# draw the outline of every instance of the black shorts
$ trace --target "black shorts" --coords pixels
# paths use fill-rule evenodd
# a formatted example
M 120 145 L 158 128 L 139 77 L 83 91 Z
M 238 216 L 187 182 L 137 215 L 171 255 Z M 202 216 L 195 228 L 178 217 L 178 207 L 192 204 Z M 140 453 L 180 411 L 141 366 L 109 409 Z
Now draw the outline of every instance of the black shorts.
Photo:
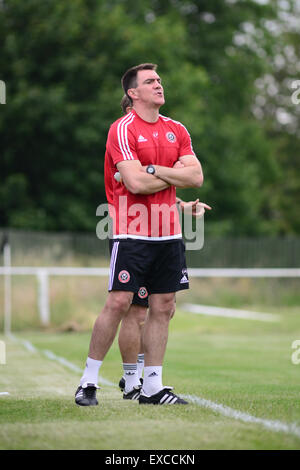
M 110 268 L 109 291 L 114 290 L 123 290 L 133 292 L 141 299 L 146 298 L 148 294 L 165 293 L 174 292 L 189 288 L 189 283 L 185 257 L 185 247 L 183 241 L 180 239 L 157 242 L 129 239 L 114 239 L 113 243 Z
M 147 308 L 149 307 L 148 296 L 148 290 L 146 294 L 142 286 L 140 289 L 140 292 L 134 294 L 132 301 L 132 304 L 139 305 Z M 112 250 L 114 243 L 114 241 L 111 237 L 109 240 L 109 245 L 110 255 L 112 254 Z

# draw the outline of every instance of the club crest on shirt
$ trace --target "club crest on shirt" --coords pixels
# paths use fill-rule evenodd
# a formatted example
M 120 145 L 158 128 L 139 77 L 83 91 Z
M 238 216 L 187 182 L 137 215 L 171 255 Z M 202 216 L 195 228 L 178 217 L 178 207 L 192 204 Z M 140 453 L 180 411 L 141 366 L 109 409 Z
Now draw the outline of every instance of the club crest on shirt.
M 147 289 L 145 287 L 141 287 L 138 292 L 138 296 L 143 299 L 147 297 L 148 295 Z
M 167 132 L 166 135 L 167 140 L 172 143 L 175 143 L 176 141 L 176 137 L 174 133 L 172 132 Z
M 119 272 L 118 278 L 121 283 L 125 283 L 129 282 L 130 278 L 130 275 L 128 271 L 124 270 L 123 270 Z

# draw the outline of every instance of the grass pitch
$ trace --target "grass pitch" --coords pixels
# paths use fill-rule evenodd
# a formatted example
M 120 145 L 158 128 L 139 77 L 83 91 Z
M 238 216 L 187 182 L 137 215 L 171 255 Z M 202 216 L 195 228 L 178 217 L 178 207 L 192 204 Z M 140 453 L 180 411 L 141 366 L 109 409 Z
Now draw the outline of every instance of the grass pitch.
M 26 332 L 15 335 L 29 341 L 37 348 L 37 352 L 29 352 L 22 343 L 5 339 L 7 352 L 7 365 L 0 365 L 0 392 L 7 392 L 11 395 L 0 395 L 0 449 L 201 449 L 300 449 L 300 438 L 294 432 L 277 432 L 262 425 L 245 422 L 235 418 L 223 416 L 217 410 L 204 408 L 196 404 L 185 406 L 140 406 L 135 402 L 124 401 L 117 387 L 103 386 L 98 393 L 99 407 L 79 408 L 74 403 L 74 393 L 80 377 L 80 373 L 69 369 L 57 362 L 46 357 L 43 351 L 49 350 L 83 369 L 91 333 Z M 177 394 L 188 394 L 209 400 L 262 419 L 300 426 L 299 376 L 300 366 L 292 363 L 292 342 L 300 337 L 300 320 L 299 311 L 296 307 L 274 308 L 264 311 L 281 314 L 282 320 L 278 323 L 264 323 L 256 321 L 211 317 L 191 314 L 178 310 L 171 324 L 168 347 L 164 367 L 164 384 L 174 386 Z M 101 372 L 102 376 L 117 384 L 122 373 L 120 356 L 116 340 L 104 362 Z M 252 310 L 262 311 L 258 306 Z

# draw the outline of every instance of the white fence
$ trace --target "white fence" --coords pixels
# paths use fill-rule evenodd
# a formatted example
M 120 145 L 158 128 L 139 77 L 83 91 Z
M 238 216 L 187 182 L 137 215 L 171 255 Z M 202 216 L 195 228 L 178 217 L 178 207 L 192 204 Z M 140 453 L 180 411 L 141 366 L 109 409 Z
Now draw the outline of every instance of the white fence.
M 38 303 L 40 319 L 42 325 L 47 326 L 50 322 L 49 282 L 50 276 L 109 276 L 109 268 L 87 268 L 65 267 L 8 267 L 0 267 L 0 275 L 4 275 L 5 282 L 4 287 L 4 311 L 5 315 L 4 330 L 6 334 L 9 334 L 11 329 L 11 276 L 16 275 L 27 275 L 36 276 L 38 283 Z M 191 268 L 188 270 L 190 277 L 233 278 L 296 278 L 300 277 L 300 268 L 254 268 L 246 269 L 230 268 L 226 269 L 220 268 Z M 10 260 L 6 260 L 8 265 Z

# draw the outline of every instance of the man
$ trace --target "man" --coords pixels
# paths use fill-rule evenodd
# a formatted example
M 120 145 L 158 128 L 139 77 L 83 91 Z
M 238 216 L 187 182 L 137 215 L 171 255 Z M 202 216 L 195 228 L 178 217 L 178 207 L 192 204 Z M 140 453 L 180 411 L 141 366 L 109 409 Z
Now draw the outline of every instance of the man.
M 119 383 L 124 399 L 137 399 L 139 395 L 136 390 L 132 388 L 130 384 L 134 381 L 135 385 L 138 385 L 142 382 L 142 376 L 144 364 L 144 354 L 142 349 L 141 338 L 142 327 L 145 321 L 148 307 L 148 294 L 143 291 L 134 294 L 132 303 L 127 313 L 123 316 L 118 338 L 119 346 L 123 362 L 123 368 L 124 374 Z M 113 204 L 113 200 L 114 186 L 121 181 L 119 172 L 110 173 L 109 168 L 109 159 L 105 157 L 104 167 L 105 187 L 107 199 L 110 208 Z M 121 101 L 121 107 L 124 115 L 128 114 L 132 109 L 132 102 L 125 94 Z M 113 241 L 111 237 L 109 241 L 110 254 L 112 253 Z M 138 384 L 136 384 L 136 375 L 139 379 Z M 129 378 L 125 385 L 125 377 Z
M 75 396 L 76 403 L 83 406 L 98 405 L 96 397 L 98 374 L 104 358 L 115 337 L 119 323 L 130 308 L 134 293 L 139 292 L 142 286 L 145 292 L 149 291 L 149 310 L 143 330 L 143 345 L 145 357 L 144 380 L 143 387 L 139 397 L 139 404 L 187 404 L 187 402 L 173 393 L 171 388 L 162 386 L 162 366 L 167 342 L 169 321 L 174 308 L 176 291 L 188 288 L 188 279 L 179 218 L 175 205 L 176 187 L 200 187 L 204 181 L 201 166 L 193 151 L 189 135 L 183 125 L 159 114 L 159 109 L 165 103 L 163 88 L 154 64 L 142 64 L 128 70 L 121 79 L 124 91 L 133 103 L 133 111 L 112 124 L 108 135 L 106 156 L 109 160 L 110 172 L 119 171 L 123 182 L 114 192 L 114 242 L 111 259 L 109 286 L 109 292 L 105 305 L 94 326 L 86 366 Z M 131 385 L 133 390 L 139 391 L 137 376 Z M 183 168 L 172 168 L 177 160 L 183 164 Z
M 130 379 L 133 374 L 133 370 L 135 370 L 142 385 L 143 381 L 142 377 L 144 365 L 144 356 L 141 339 L 143 326 L 145 322 L 148 308 L 148 295 L 144 297 L 140 292 L 134 295 L 132 303 L 128 311 L 123 318 L 118 337 L 119 348 L 123 362 L 123 376 L 119 382 L 119 386 L 123 394 L 123 399 L 137 399 L 139 394 L 135 389 L 131 390 L 130 383 Z M 186 203 L 176 196 L 176 202 L 182 211 L 186 210 L 190 210 L 192 215 L 196 217 L 202 217 L 206 209 L 212 209 L 207 204 L 201 203 L 197 200 Z M 108 203 L 113 205 L 113 188 L 115 181 L 120 182 L 120 175 L 118 171 L 114 175 L 114 181 L 106 178 L 106 191 Z M 121 101 L 121 106 L 123 114 L 125 115 L 132 111 L 132 102 L 125 94 Z M 108 172 L 108 158 L 105 161 L 105 176 Z M 184 167 L 178 160 L 173 167 Z M 131 363 L 134 358 L 137 358 L 137 362 Z M 110 240 L 110 252 L 112 248 L 111 239 Z M 174 317 L 175 309 L 170 317 Z

